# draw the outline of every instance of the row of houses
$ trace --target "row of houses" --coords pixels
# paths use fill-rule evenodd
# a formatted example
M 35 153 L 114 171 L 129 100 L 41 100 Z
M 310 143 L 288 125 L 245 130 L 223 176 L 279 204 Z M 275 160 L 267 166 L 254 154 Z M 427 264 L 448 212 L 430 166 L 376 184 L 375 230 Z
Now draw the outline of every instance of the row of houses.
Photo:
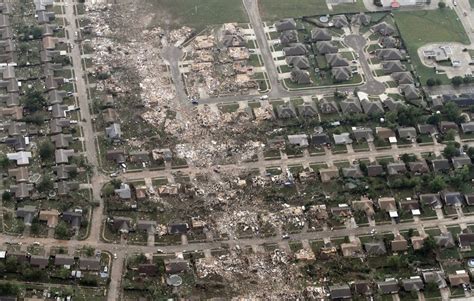
M 439 289 L 447 287 L 448 285 L 453 288 L 465 285 L 470 285 L 470 274 L 465 270 L 460 270 L 447 274 L 443 271 L 437 270 L 421 272 L 421 275 L 415 275 L 405 279 L 399 279 L 390 278 L 383 281 L 374 282 L 367 280 L 361 280 L 329 286 L 327 290 L 331 299 L 334 300 L 340 300 L 351 299 L 355 296 L 372 296 L 376 293 L 383 295 L 393 295 L 398 294 L 402 290 L 405 292 L 415 292 L 423 291 L 426 284 L 434 284 Z
M 40 222 L 44 222 L 48 228 L 55 228 L 60 220 L 61 219 L 70 225 L 72 229 L 77 231 L 80 227 L 83 218 L 83 214 L 82 210 L 78 209 L 73 211 L 65 211 L 61 213 L 57 209 L 45 210 L 40 210 L 35 206 L 29 205 L 25 205 L 25 206 L 17 208 L 16 213 L 17 218 L 21 218 L 26 226 L 31 226 L 32 222 L 36 217 Z
M 340 101 L 329 100 L 323 98 L 318 100 L 317 104 L 313 102 L 305 102 L 296 106 L 289 102 L 277 106 L 276 111 L 277 117 L 282 119 L 304 117 L 315 117 L 319 113 L 324 115 L 331 114 L 337 114 L 341 113 L 345 115 L 354 114 L 382 115 L 387 111 L 394 111 L 406 105 L 402 101 L 391 99 L 393 98 L 375 99 L 369 99 L 367 93 L 359 92 L 357 97 L 352 96 Z
M 191 229 L 202 229 L 206 224 L 199 218 L 191 218 L 191 224 L 184 222 L 174 222 L 164 226 L 157 224 L 157 222 L 153 220 L 138 220 L 135 222 L 132 218 L 120 216 L 114 216 L 108 220 L 109 226 L 114 230 L 120 233 L 124 234 L 137 231 L 143 231 L 150 235 L 160 232 L 161 234 L 178 235 L 185 234 Z
M 40 54 L 44 77 L 45 96 L 50 114 L 48 135 L 55 147 L 54 158 L 56 165 L 53 169 L 56 176 L 55 188 L 58 195 L 65 196 L 80 186 L 76 181 L 69 181 L 71 173 L 77 172 L 77 166 L 69 162 L 71 157 L 75 155 L 74 149 L 69 148 L 74 138 L 72 134 L 63 132 L 76 122 L 68 118 L 67 113 L 77 108 L 64 104 L 64 100 L 73 94 L 60 89 L 62 85 L 69 82 L 69 79 L 55 76 L 55 72 L 64 66 L 53 62 L 53 58 L 66 55 L 66 52 L 57 50 L 57 38 L 53 37 L 57 27 L 52 22 L 54 18 L 54 12 L 49 11 L 53 6 L 53 1 L 35 1 L 37 21 L 42 27 L 42 48 Z M 9 175 L 15 178 L 16 184 L 11 186 L 10 190 L 16 199 L 25 199 L 31 197 L 34 187 L 30 180 L 30 172 L 28 167 L 32 158 L 32 153 L 28 150 L 31 137 L 39 132 L 30 130 L 26 123 L 22 122 L 24 109 L 20 107 L 18 83 L 16 79 L 7 91 L 6 107 L 2 108 L 2 112 L 7 110 L 18 112 L 12 116 L 7 126 L 7 136 L 3 141 L 16 151 L 7 155 L 8 159 L 15 162 L 17 167 L 9 170 Z M 3 78 L 15 79 L 15 63 L 3 67 Z
M 87 271 L 96 272 L 100 270 L 102 265 L 99 258 L 93 257 L 76 257 L 62 254 L 58 254 L 51 256 L 31 255 L 25 252 L 0 251 L 0 261 L 6 260 L 10 257 L 15 257 L 18 263 L 28 263 L 32 267 L 41 269 L 45 269 L 52 266 L 59 267 L 67 269 L 78 269 L 82 271 Z
M 428 165 L 426 160 L 415 161 L 406 163 L 402 162 L 397 162 L 389 163 L 384 166 L 382 164 L 374 163 L 366 166 L 366 170 L 364 173 L 359 165 L 355 165 L 339 169 L 335 167 L 322 169 L 318 170 L 322 183 L 329 182 L 334 179 L 340 177 L 356 179 L 366 177 L 364 176 L 373 177 L 393 176 L 406 174 L 419 175 L 431 172 L 435 173 L 444 172 L 448 172 L 453 168 L 461 168 L 465 166 L 472 166 L 472 160 L 467 156 L 460 156 L 458 157 L 454 157 L 450 160 L 446 159 L 436 159 L 430 160 Z
M 371 142 L 377 139 L 392 143 L 396 143 L 400 140 L 413 142 L 419 135 L 426 135 L 433 136 L 439 133 L 446 133 L 450 130 L 458 131 L 459 129 L 456 123 L 450 122 L 441 122 L 439 127 L 431 124 L 420 124 L 415 127 L 399 127 L 394 130 L 386 127 L 376 127 L 375 129 L 364 127 L 353 127 L 347 132 L 332 133 L 332 137 L 323 131 L 321 127 L 316 128 L 315 133 L 310 135 L 306 134 L 296 134 L 287 136 L 289 145 L 306 146 L 310 145 L 320 147 L 320 146 L 341 145 L 351 144 L 355 142 L 360 143 Z M 468 134 L 474 132 L 474 122 L 462 123 L 460 128 L 463 134 Z

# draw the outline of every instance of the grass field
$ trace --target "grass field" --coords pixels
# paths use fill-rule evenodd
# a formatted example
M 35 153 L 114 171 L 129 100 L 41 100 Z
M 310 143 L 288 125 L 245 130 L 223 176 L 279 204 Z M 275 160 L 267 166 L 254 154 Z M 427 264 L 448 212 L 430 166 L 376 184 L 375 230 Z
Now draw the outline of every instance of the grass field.
M 449 82 L 445 75 L 436 75 L 433 69 L 425 67 L 421 62 L 417 54 L 417 49 L 422 46 L 428 43 L 439 42 L 456 42 L 468 44 L 469 40 L 460 21 L 458 19 L 456 13 L 452 10 L 448 8 L 441 10 L 402 12 L 403 11 L 394 12 L 396 22 L 400 31 L 401 35 L 411 57 L 420 78 L 421 83 L 425 84 L 427 79 L 431 77 L 440 79 L 445 83 Z
M 174 19 L 173 23 L 189 26 L 198 30 L 205 28 L 208 25 L 220 24 L 230 22 L 244 23 L 249 21 L 241 0 L 153 0 L 153 6 L 167 12 Z
M 333 11 L 329 10 L 325 0 L 295 0 L 291 1 L 285 0 L 259 0 L 259 6 L 262 19 L 266 21 L 276 20 L 287 17 L 296 17 L 337 13 L 365 11 L 366 10 L 363 4 L 362 0 L 357 0 L 356 4 L 341 4 L 333 7 Z

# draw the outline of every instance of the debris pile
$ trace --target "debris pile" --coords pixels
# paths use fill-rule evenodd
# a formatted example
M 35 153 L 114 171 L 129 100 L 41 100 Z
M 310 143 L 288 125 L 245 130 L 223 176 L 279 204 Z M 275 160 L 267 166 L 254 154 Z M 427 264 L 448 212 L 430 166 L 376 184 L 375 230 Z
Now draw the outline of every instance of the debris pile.
M 199 278 L 208 278 L 214 275 L 219 275 L 225 284 L 238 291 L 245 297 L 260 298 L 278 296 L 284 295 L 289 296 L 300 296 L 297 277 L 300 273 L 299 268 L 290 262 L 294 259 L 283 251 L 277 249 L 272 254 L 252 254 L 246 255 L 233 253 L 216 257 L 199 259 L 196 263 L 196 270 Z M 246 285 L 246 289 L 244 293 L 239 286 L 244 279 Z

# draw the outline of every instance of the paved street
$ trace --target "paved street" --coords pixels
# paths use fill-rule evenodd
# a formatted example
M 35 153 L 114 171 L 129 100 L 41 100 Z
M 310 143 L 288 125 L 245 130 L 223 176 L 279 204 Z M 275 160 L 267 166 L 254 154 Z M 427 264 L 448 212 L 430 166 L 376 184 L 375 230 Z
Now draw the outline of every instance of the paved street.
M 401 148 L 393 148 L 378 150 L 374 150 L 369 153 L 367 152 L 360 152 L 324 155 L 318 156 L 307 156 L 275 160 L 267 160 L 261 159 L 256 162 L 246 162 L 235 164 L 223 165 L 219 168 L 223 171 L 247 170 L 249 169 L 264 168 L 285 165 L 299 165 L 308 166 L 312 164 L 325 163 L 331 163 L 339 161 L 347 161 L 352 162 L 359 159 L 366 159 L 370 157 L 396 157 L 406 153 L 419 155 L 420 157 L 422 153 L 428 152 L 441 153 L 445 146 L 441 144 L 436 145 L 416 146 Z M 126 181 L 132 181 L 146 178 L 167 177 L 178 171 L 185 174 L 196 173 L 200 171 L 212 171 L 214 167 L 204 168 L 189 167 L 175 170 L 164 170 L 133 172 L 123 174 L 119 177 Z M 464 144 L 474 145 L 474 142 Z

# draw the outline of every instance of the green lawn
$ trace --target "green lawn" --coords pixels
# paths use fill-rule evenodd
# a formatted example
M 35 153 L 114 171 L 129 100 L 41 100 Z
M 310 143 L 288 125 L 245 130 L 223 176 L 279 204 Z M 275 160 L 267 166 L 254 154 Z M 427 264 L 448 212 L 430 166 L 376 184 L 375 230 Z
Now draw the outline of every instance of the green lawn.
M 366 10 L 362 0 L 358 0 L 355 4 L 342 4 L 333 6 L 333 10 L 331 12 L 326 4 L 326 0 L 295 0 L 291 1 L 285 0 L 259 0 L 259 7 L 262 18 L 265 21 L 276 20 L 287 17 L 297 17 L 317 15 L 342 13 L 345 12 L 357 12 Z
M 230 22 L 244 23 L 248 22 L 248 18 L 242 3 L 242 1 L 230 0 L 154 0 L 153 5 L 157 11 L 161 11 L 160 17 L 165 12 L 176 25 L 186 25 L 194 28 L 200 30 L 208 25 L 219 24 Z M 161 21 L 157 20 L 158 24 Z
M 417 54 L 417 49 L 422 46 L 428 43 L 441 42 L 458 42 L 468 44 L 469 40 L 460 21 L 458 19 L 456 13 L 452 10 L 448 8 L 443 10 L 417 11 L 398 11 L 394 12 L 395 19 L 405 44 L 420 78 L 421 83 L 425 84 L 427 79 L 431 77 L 441 79 L 444 83 L 448 83 L 448 78 L 444 75 L 436 75 L 433 69 L 425 67 L 421 62 Z

